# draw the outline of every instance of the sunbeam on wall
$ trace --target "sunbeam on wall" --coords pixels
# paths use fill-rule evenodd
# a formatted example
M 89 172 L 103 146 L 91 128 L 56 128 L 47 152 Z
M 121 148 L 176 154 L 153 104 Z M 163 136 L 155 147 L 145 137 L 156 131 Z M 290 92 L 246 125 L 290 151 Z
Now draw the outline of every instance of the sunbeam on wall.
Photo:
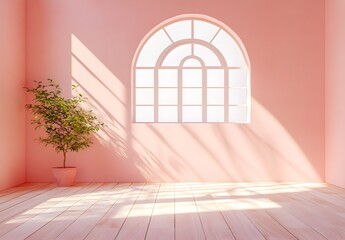
M 115 75 L 108 70 L 104 65 L 76 36 L 71 35 L 72 53 L 71 61 L 72 67 L 72 83 L 79 86 L 73 94 L 81 93 L 88 97 L 88 102 L 84 104 L 84 107 L 91 110 L 104 121 L 107 126 L 106 128 L 101 130 L 97 135 L 98 138 L 102 144 L 109 145 L 115 149 L 117 153 L 126 156 L 125 148 L 125 144 L 127 140 L 125 128 L 126 124 L 125 86 L 119 81 Z
M 97 57 L 77 36 L 71 35 L 71 45 L 72 83 L 79 85 L 78 91 L 84 94 L 89 98 L 89 103 L 83 107 L 90 109 L 106 123 L 107 127 L 98 133 L 96 137 L 101 145 L 96 144 L 95 148 L 105 148 L 108 154 L 101 151 L 99 158 L 107 158 L 108 162 L 113 161 L 114 165 L 103 163 L 97 164 L 97 168 L 104 175 L 98 176 L 97 180 L 132 181 L 146 181 L 150 182 L 161 181 L 289 181 L 317 181 L 321 180 L 306 155 L 279 121 L 256 100 L 252 98 L 252 123 L 247 125 L 229 124 L 146 124 L 132 123 L 130 118 L 131 106 L 129 101 L 131 92 L 130 80 L 122 81 L 111 71 Z M 88 174 L 93 175 L 94 167 L 85 168 L 86 173 L 78 180 L 90 180 Z

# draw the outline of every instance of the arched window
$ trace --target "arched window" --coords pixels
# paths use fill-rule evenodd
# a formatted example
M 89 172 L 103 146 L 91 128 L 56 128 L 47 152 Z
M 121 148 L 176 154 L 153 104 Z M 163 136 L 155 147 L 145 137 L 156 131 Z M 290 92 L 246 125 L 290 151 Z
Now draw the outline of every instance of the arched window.
M 165 21 L 147 34 L 139 46 L 135 55 L 133 63 L 133 104 L 134 122 L 223 122 L 250 123 L 250 63 L 244 47 L 237 35 L 222 23 L 209 17 L 200 15 L 183 15 Z

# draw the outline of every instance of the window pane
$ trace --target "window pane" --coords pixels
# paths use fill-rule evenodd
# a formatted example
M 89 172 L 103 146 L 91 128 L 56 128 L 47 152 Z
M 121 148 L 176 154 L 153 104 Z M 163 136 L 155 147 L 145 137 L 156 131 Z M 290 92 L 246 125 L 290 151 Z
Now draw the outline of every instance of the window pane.
M 158 86 L 161 87 L 177 87 L 178 85 L 177 77 L 178 75 L 178 70 L 176 69 L 160 69 L 158 72 Z
M 152 69 L 136 69 L 136 87 L 154 87 L 154 70 Z
M 183 106 L 182 111 L 182 121 L 185 122 L 202 122 L 202 107 L 200 106 Z
M 177 106 L 160 106 L 158 109 L 158 121 L 161 122 L 177 122 L 178 120 L 178 110 Z
M 185 87 L 202 87 L 202 70 L 200 69 L 183 69 L 183 81 L 182 86 Z
M 202 103 L 202 89 L 198 88 L 193 88 L 189 89 L 183 89 L 182 102 L 185 105 L 201 105 Z
M 207 86 L 210 87 L 224 87 L 224 70 L 222 69 L 208 69 L 207 72 Z
M 160 105 L 166 104 L 169 105 L 173 105 L 177 104 L 178 100 L 177 92 L 177 88 L 173 88 L 175 89 L 159 89 L 158 91 L 159 96 L 158 100 Z
M 232 105 L 246 105 L 247 103 L 247 90 L 245 89 L 240 88 L 236 89 L 237 88 L 233 89 L 229 89 L 229 104 Z
M 217 32 L 219 28 L 216 26 L 207 22 L 195 20 L 194 23 L 194 38 L 203 40 L 209 42 L 211 41 Z
M 207 109 L 207 122 L 224 122 L 224 107 L 222 106 L 208 106 Z
M 149 105 L 154 104 L 154 92 L 153 88 L 146 89 L 137 88 L 136 91 L 136 104 L 139 105 Z
M 228 65 L 228 66 L 235 67 L 246 67 L 246 64 L 240 48 L 235 41 L 229 34 L 222 30 L 220 30 L 220 31 L 212 42 L 213 45 L 222 53 L 225 58 Z
M 154 122 L 154 107 L 152 106 L 137 106 L 136 109 L 136 122 Z
M 245 106 L 230 106 L 229 109 L 229 122 L 240 123 L 245 123 L 249 122 L 248 116 L 247 113 L 247 107 Z
M 166 57 L 163 61 L 163 66 L 179 66 L 183 58 L 184 58 L 191 55 L 191 44 L 184 44 L 186 45 L 179 46 L 172 50 Z
M 137 67 L 153 67 L 155 66 L 158 59 L 163 50 L 171 44 L 171 41 L 163 30 L 162 29 L 157 32 L 146 42 L 141 51 L 137 61 Z
M 241 69 L 230 69 L 229 72 L 229 86 L 232 87 L 247 87 L 247 70 Z
M 207 89 L 207 104 L 210 105 L 224 105 L 224 89 L 222 88 L 213 88 L 211 89 Z
M 221 66 L 220 62 L 216 54 L 208 48 L 204 46 L 198 44 L 194 44 L 194 54 L 199 57 L 203 60 L 206 66 Z
M 183 65 L 185 67 L 201 67 L 201 63 L 196 59 L 192 58 L 190 58 L 186 60 Z
M 182 21 L 171 24 L 166 27 L 165 28 L 171 38 L 174 42 L 184 39 L 190 39 L 191 37 L 191 20 L 184 20 L 186 21 Z

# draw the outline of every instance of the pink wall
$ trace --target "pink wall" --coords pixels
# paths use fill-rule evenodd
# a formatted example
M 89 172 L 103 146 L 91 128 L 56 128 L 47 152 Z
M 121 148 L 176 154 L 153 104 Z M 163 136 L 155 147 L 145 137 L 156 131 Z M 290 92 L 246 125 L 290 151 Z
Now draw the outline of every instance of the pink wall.
M 325 18 L 326 52 L 326 79 L 325 77 L 326 89 L 325 94 L 326 108 L 326 181 L 330 183 L 345 187 L 345 175 L 344 173 L 345 165 L 345 106 L 344 108 L 345 96 L 344 92 L 345 86 L 345 30 L 344 26 L 345 18 L 345 1 L 341 0 L 326 0 L 325 13 Z
M 50 77 L 59 80 L 64 88 L 69 89 L 72 81 L 79 83 L 83 91 L 89 95 L 92 107 L 108 125 L 107 129 L 95 136 L 95 146 L 78 154 L 70 154 L 70 165 L 76 165 L 79 170 L 78 181 L 302 181 L 318 181 L 324 178 L 324 1 L 306 0 L 277 1 L 273 0 L 241 0 L 190 1 L 174 0 L 120 1 L 106 0 L 102 1 L 80 0 L 27 0 L 27 46 L 28 50 L 27 67 L 28 83 Z M 188 13 L 204 14 L 222 21 L 238 34 L 246 47 L 252 65 L 252 123 L 247 125 L 225 124 L 134 124 L 130 123 L 131 65 L 136 48 L 145 34 L 162 21 L 174 16 Z M 51 148 L 45 148 L 32 140 L 38 135 L 29 125 L 27 139 L 27 181 L 51 181 L 50 168 L 61 164 L 61 155 L 57 156 Z
M 25 0 L 1 0 L 0 3 L 0 107 L 1 111 L 0 124 L 0 151 L 1 155 L 0 162 L 0 190 L 6 188 L 25 182 L 25 110 L 24 112 L 25 97 L 23 88 L 25 79 Z

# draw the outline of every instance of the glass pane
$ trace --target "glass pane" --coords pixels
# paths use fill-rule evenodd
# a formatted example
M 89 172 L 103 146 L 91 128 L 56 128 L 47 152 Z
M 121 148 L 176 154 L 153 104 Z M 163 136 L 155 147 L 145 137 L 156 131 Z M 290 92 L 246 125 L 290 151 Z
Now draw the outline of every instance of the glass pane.
M 166 27 L 165 28 L 171 38 L 174 42 L 184 39 L 190 39 L 191 37 L 191 20 L 183 20 L 185 21 L 180 21 L 169 25 Z
M 232 87 L 247 87 L 247 70 L 241 69 L 230 69 L 229 72 L 229 86 Z
M 246 67 L 245 59 L 244 58 L 240 48 L 235 41 L 229 34 L 222 30 L 220 30 L 220 31 L 212 42 L 213 45 L 222 53 L 225 58 L 228 65 L 228 66 L 235 67 Z
M 182 111 L 182 121 L 185 122 L 202 122 L 202 107 L 200 106 L 183 106 Z
M 158 109 L 158 121 L 161 122 L 177 122 L 178 120 L 178 110 L 177 106 L 160 106 Z
M 154 87 L 154 70 L 152 69 L 136 69 L 136 87 Z
M 159 89 L 158 92 L 159 90 L 158 95 L 159 93 L 158 101 L 160 105 L 164 105 L 165 104 L 169 105 L 173 105 L 177 104 L 178 100 L 177 92 L 177 88 L 172 88 L 174 89 Z
M 201 63 L 196 59 L 192 58 L 190 58 L 186 60 L 183 65 L 185 67 L 201 67 Z
M 139 67 L 154 67 L 156 64 L 158 58 L 165 48 L 169 46 L 171 43 L 171 41 L 166 34 L 163 29 L 155 33 L 145 44 L 142 49 L 138 58 L 136 66 Z
M 224 87 L 224 70 L 222 69 L 208 69 L 207 72 L 207 86 L 210 87 Z
M 204 46 L 198 44 L 194 44 L 194 54 L 199 57 L 203 60 L 206 66 L 221 66 L 220 62 L 216 54 L 208 48 Z
M 207 104 L 210 105 L 224 105 L 224 89 L 222 88 L 213 88 L 211 89 L 207 89 Z
M 163 66 L 179 66 L 183 58 L 184 59 L 186 57 L 191 55 L 191 44 L 186 44 L 177 47 L 170 52 L 163 61 L 162 67 Z
M 178 75 L 178 70 L 176 69 L 160 69 L 158 72 L 158 86 L 161 87 L 177 87 L 178 85 L 177 77 Z
M 202 70 L 200 69 L 183 69 L 182 76 L 183 81 L 182 86 L 185 87 L 202 87 Z
M 202 89 L 200 88 L 193 88 L 189 89 L 183 89 L 182 102 L 185 105 L 201 105 L 202 103 Z
M 152 88 L 147 89 L 137 88 L 136 91 L 136 105 L 149 105 L 154 104 L 154 89 Z
M 247 107 L 245 106 L 230 106 L 229 109 L 229 122 L 238 123 L 248 123 L 249 121 L 247 111 Z
M 207 109 L 207 122 L 224 122 L 224 107 L 222 106 L 208 106 Z
M 194 23 L 194 38 L 203 40 L 207 42 L 210 42 L 213 38 L 217 32 L 219 28 L 216 26 L 207 22 L 195 20 Z
M 246 105 L 247 103 L 247 90 L 245 89 L 240 88 L 236 89 L 237 88 L 233 89 L 229 89 L 229 104 L 232 105 Z
M 154 107 L 152 106 L 137 106 L 136 109 L 136 122 L 154 122 Z

